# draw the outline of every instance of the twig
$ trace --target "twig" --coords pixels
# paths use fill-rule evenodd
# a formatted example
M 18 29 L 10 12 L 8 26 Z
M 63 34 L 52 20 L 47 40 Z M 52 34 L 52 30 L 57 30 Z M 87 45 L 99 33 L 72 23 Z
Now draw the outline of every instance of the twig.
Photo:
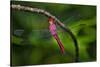
M 53 18 L 55 21 L 55 23 L 56 21 L 58 25 L 65 31 L 69 33 L 72 38 L 73 41 L 75 45 L 76 56 L 75 61 L 78 62 L 79 60 L 79 50 L 78 43 L 76 38 L 69 28 L 65 27 L 66 26 L 62 23 L 61 22 L 60 20 L 50 13 L 42 9 L 29 7 L 25 6 L 18 5 L 12 4 L 11 7 L 13 9 L 22 10 L 27 11 L 34 12 L 42 14 L 46 15 L 45 16 Z
M 53 17 L 51 18 L 55 19 L 56 23 L 57 21 L 59 25 L 63 26 L 65 25 L 61 23 L 61 21 L 54 16 L 48 12 L 42 9 L 34 8 L 29 7 L 25 6 L 18 5 L 12 4 L 11 6 L 13 9 L 22 10 L 34 12 L 39 13 L 41 13 L 47 16 L 48 17 Z

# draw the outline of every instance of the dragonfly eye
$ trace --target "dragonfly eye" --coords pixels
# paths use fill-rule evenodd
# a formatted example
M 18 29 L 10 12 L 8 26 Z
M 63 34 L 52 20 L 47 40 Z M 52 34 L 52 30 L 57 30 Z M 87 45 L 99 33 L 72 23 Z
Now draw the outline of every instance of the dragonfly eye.
M 54 23 L 54 19 L 53 18 L 49 18 L 49 20 L 48 20 L 50 24 L 53 24 Z

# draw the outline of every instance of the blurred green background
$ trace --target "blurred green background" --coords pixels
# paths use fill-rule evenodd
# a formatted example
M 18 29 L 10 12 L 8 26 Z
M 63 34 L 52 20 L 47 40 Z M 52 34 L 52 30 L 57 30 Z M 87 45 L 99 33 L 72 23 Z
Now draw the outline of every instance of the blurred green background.
M 49 27 L 48 18 L 42 14 L 40 14 L 29 12 L 15 10 L 11 9 L 11 65 L 15 66 L 22 65 L 31 65 L 48 64 L 67 63 L 73 63 L 75 58 L 75 49 L 74 44 L 69 34 L 65 32 L 57 25 L 57 31 L 60 38 L 65 48 L 66 55 L 61 55 L 60 50 L 56 41 L 51 35 L 48 28 Z M 83 62 L 96 61 L 96 6 L 82 5 L 66 4 L 48 3 L 33 2 L 15 1 L 11 1 L 11 4 L 18 4 L 22 5 L 27 6 L 44 9 L 54 15 L 60 20 L 68 27 L 70 28 L 76 37 L 78 41 L 79 47 L 80 62 Z

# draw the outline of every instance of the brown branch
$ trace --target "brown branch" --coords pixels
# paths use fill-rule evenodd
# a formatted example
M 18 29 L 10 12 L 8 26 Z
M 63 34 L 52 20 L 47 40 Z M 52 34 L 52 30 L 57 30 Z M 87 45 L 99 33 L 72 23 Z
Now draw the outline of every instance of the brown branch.
M 13 9 L 22 10 L 34 12 L 41 13 L 47 16 L 47 17 L 51 17 L 52 18 L 60 25 L 65 27 L 63 23 L 60 23 L 62 22 L 50 13 L 42 9 L 34 8 L 29 7 L 25 6 L 18 5 L 12 4 L 11 6 Z
M 29 7 L 25 6 L 18 5 L 12 4 L 11 7 L 13 9 L 21 10 L 33 12 L 44 14 L 45 16 L 53 18 L 57 23 L 57 25 L 58 23 L 60 27 L 65 31 L 69 33 L 72 38 L 73 41 L 75 45 L 76 56 L 75 54 L 76 57 L 75 60 L 77 63 L 79 60 L 79 50 L 78 43 L 76 38 L 69 28 L 65 27 L 66 26 L 62 23 L 61 22 L 60 20 L 50 13 L 42 9 Z

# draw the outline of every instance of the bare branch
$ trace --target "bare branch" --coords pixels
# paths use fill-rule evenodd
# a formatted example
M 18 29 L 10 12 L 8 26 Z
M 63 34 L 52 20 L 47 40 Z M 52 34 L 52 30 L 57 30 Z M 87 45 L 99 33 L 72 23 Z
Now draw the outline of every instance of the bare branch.
M 29 7 L 25 6 L 17 5 L 13 4 L 10 6 L 14 9 L 20 10 L 24 10 L 34 12 L 41 13 L 47 16 L 48 17 L 50 17 L 54 19 L 59 25 L 64 26 L 63 22 L 62 24 L 61 21 L 54 16 L 50 13 L 42 9 L 34 8 Z

